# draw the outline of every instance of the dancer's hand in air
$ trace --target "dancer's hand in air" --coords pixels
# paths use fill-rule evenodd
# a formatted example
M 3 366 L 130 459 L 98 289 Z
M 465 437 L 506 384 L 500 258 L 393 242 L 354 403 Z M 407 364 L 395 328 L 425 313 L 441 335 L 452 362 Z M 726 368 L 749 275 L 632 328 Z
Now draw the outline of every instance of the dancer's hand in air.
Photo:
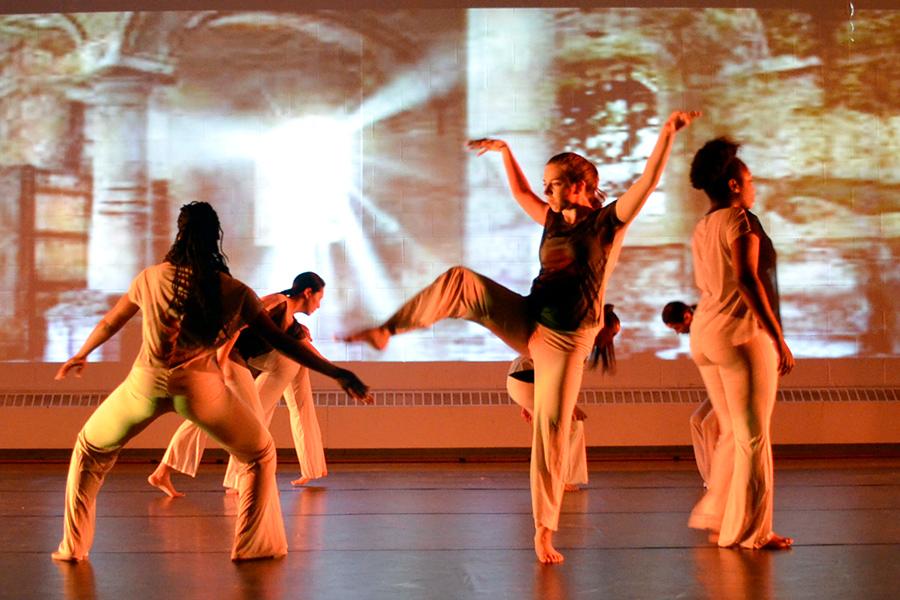
M 702 115 L 702 111 L 675 111 L 667 118 L 666 126 L 672 127 L 676 132 L 687 126 L 695 119 Z
M 487 138 L 482 138 L 480 139 L 469 140 L 466 145 L 469 150 L 477 151 L 477 156 L 480 156 L 489 151 L 502 151 L 508 145 L 502 140 Z

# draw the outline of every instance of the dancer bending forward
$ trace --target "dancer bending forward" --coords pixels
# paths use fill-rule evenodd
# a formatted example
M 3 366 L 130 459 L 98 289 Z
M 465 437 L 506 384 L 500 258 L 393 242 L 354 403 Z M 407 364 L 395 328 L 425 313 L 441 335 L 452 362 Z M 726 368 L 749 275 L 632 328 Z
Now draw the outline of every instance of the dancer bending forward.
M 695 461 L 703 482 L 703 486 L 707 489 L 710 478 L 712 459 L 719 436 L 718 418 L 714 411 L 710 399 L 706 398 L 694 411 L 689 418 L 689 422 Z M 692 320 L 696 305 L 688 305 L 680 301 L 671 301 L 664 306 L 661 317 L 666 326 L 679 334 L 689 334 Z
M 698 113 L 674 112 L 665 123 L 642 175 L 618 200 L 602 207 L 603 194 L 599 192 L 597 167 L 576 153 L 562 153 L 551 158 L 544 170 L 543 189 L 546 201 L 535 195 L 505 141 L 486 139 L 469 141 L 469 147 L 481 154 L 491 151 L 501 152 L 511 192 L 524 211 L 544 229 L 540 247 L 541 270 L 526 298 L 477 273 L 462 267 L 453 267 L 403 305 L 394 315 L 380 325 L 347 335 L 346 341 L 363 341 L 381 350 L 393 335 L 428 326 L 444 318 L 461 318 L 483 325 L 513 349 L 532 358 L 535 367 L 534 420 L 530 478 L 535 529 L 534 544 L 538 560 L 545 563 L 563 562 L 563 555 L 552 546 L 553 532 L 557 530 L 564 488 L 569 436 L 574 408 L 581 383 L 584 362 L 603 323 L 604 292 L 617 259 L 627 225 L 632 222 L 656 186 L 666 164 L 677 131 L 688 124 Z
M 240 397 L 249 401 L 249 405 L 266 428 L 270 427 L 278 401 L 283 393 L 289 410 L 292 435 L 301 470 L 301 477 L 292 481 L 292 485 L 302 485 L 310 480 L 328 475 L 309 377 L 309 368 L 276 350 L 252 330 L 246 329 L 219 351 L 230 356 L 226 364 L 226 384 Z M 318 309 L 324 295 L 325 282 L 316 273 L 306 272 L 295 277 L 291 288 L 261 298 L 263 306 L 277 327 L 300 342 L 309 352 L 319 354 L 312 344 L 308 329 L 294 320 L 294 313 L 312 314 Z M 175 432 L 159 465 L 148 478 L 148 482 L 174 498 L 185 495 L 176 490 L 170 476 L 175 471 L 195 477 L 208 437 L 195 423 L 186 420 Z M 232 455 L 229 460 L 223 484 L 229 490 L 235 488 L 239 464 Z M 254 383 L 248 366 L 260 372 Z
M 719 423 L 720 435 L 713 454 L 707 492 L 691 513 L 689 527 L 708 530 L 721 547 L 788 548 L 794 540 L 773 533 L 773 503 L 774 481 L 770 429 L 779 375 L 790 372 L 795 362 L 786 343 L 779 323 L 775 249 L 756 217 L 750 211 L 756 199 L 752 176 L 746 165 L 736 156 L 738 145 L 722 137 L 709 142 L 696 153 L 691 166 L 691 184 L 705 191 L 712 203 L 708 212 L 696 225 L 692 240 L 695 282 L 702 295 L 690 325 L 691 356 L 698 368 Z
M 63 538 L 52 558 L 71 562 L 86 559 L 94 538 L 96 497 L 105 477 L 114 464 L 122 447 L 160 415 L 173 411 L 198 424 L 243 463 L 236 483 L 240 495 L 231 560 L 278 557 L 288 552 L 275 478 L 276 456 L 272 438 L 253 413 L 225 386 L 215 350 L 243 325 L 249 325 L 275 347 L 316 370 L 336 379 L 351 396 L 365 398 L 369 390 L 353 373 L 323 361 L 277 328 L 251 289 L 230 276 L 221 247 L 221 230 L 217 215 L 209 203 L 197 202 L 183 206 L 178 217 L 178 234 L 164 262 L 143 270 L 132 282 L 128 291 L 98 323 L 80 350 L 58 369 L 57 380 L 73 370 L 79 375 L 90 353 L 115 334 L 138 310 L 142 312 L 142 347 L 126 380 L 101 403 L 79 432 L 71 460 L 66 487 Z

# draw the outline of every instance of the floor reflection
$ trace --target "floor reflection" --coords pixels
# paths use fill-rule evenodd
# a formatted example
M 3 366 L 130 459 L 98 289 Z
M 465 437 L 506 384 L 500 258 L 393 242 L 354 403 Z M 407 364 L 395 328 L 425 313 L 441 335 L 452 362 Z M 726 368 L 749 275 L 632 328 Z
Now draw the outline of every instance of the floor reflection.
M 96 586 L 93 568 L 89 562 L 85 561 L 78 563 L 70 563 L 55 561 L 54 562 L 63 579 L 63 591 L 65 600 L 95 600 L 97 596 L 96 593 Z
M 734 600 L 767 600 L 773 597 L 772 580 L 772 565 L 773 551 L 730 549 L 709 547 L 693 549 L 693 556 L 697 579 L 706 590 L 708 598 L 726 598 Z

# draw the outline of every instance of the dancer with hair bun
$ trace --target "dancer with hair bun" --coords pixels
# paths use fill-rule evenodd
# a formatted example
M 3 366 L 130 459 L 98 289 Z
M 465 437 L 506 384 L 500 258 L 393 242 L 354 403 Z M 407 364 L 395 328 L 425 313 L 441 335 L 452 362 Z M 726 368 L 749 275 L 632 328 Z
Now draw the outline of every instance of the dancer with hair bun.
M 699 113 L 676 111 L 666 120 L 641 176 L 618 200 L 604 205 L 596 167 L 584 157 L 569 151 L 552 157 L 544 169 L 543 199 L 534 193 L 506 143 L 496 139 L 471 140 L 467 146 L 481 155 L 491 150 L 501 154 L 511 192 L 525 213 L 543 228 L 540 252 L 541 269 L 526 298 L 477 273 L 462 267 L 453 267 L 412 298 L 382 324 L 350 334 L 344 340 L 366 342 L 378 350 L 385 347 L 393 335 L 429 326 L 444 318 L 462 318 L 484 326 L 513 349 L 532 358 L 535 370 L 533 432 L 530 478 L 535 529 L 534 546 L 538 560 L 543 563 L 561 563 L 564 557 L 552 544 L 553 533 L 557 530 L 565 482 L 569 433 L 585 362 L 604 323 L 604 294 L 619 254 L 627 226 L 634 220 L 659 181 L 670 154 L 677 131 L 689 124 Z
M 794 541 L 773 531 L 774 476 L 770 429 L 779 376 L 790 372 L 795 361 L 785 341 L 779 319 L 775 249 L 758 220 L 750 211 L 756 198 L 751 171 L 737 155 L 739 145 L 724 137 L 707 142 L 696 154 L 692 162 L 690 176 L 693 187 L 705 191 L 712 205 L 695 227 L 692 242 L 695 281 L 701 296 L 690 326 L 691 356 L 698 368 L 719 423 L 719 439 L 713 455 L 707 492 L 691 513 L 689 527 L 708 530 L 712 540 L 722 547 L 785 549 Z

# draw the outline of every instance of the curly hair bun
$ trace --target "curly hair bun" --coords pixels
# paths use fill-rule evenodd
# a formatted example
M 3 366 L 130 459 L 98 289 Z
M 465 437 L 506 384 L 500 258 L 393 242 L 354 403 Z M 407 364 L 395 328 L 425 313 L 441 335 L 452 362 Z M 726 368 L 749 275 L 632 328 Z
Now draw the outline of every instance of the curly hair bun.
M 726 137 L 720 137 L 707 142 L 695 155 L 692 162 L 690 172 L 690 180 L 693 187 L 700 190 L 709 191 L 728 174 L 729 168 L 736 157 L 740 145 Z

